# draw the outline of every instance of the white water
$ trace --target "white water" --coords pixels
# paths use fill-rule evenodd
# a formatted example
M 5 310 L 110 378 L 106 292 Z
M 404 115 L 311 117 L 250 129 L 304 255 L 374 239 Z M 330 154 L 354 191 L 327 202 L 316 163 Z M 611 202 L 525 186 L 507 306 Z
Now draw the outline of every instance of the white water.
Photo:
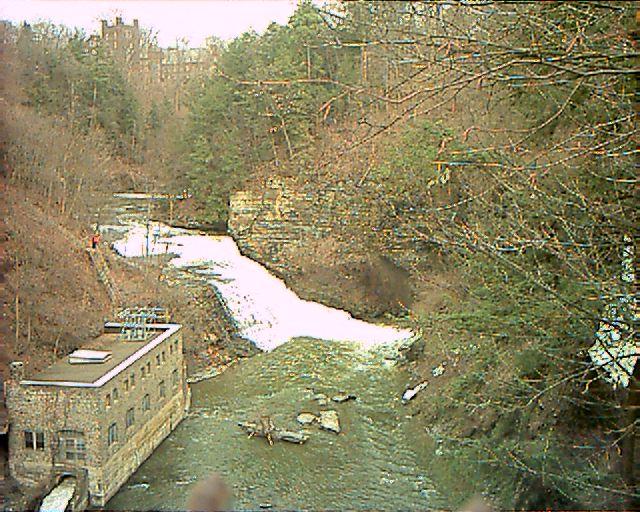
M 180 268 L 198 267 L 197 274 L 212 277 L 207 281 L 217 288 L 238 325 L 241 336 L 251 341 L 261 350 L 269 351 L 296 337 L 308 337 L 334 341 L 355 342 L 366 348 L 405 342 L 414 335 L 410 330 L 371 324 L 354 318 L 346 312 L 301 299 L 279 279 L 272 275 L 260 264 L 240 254 L 234 240 L 227 236 L 195 235 L 186 230 L 173 228 L 159 223 L 151 223 L 149 230 L 144 225 L 133 223 L 123 239 L 114 242 L 113 247 L 123 257 L 170 254 L 175 256 L 168 264 Z
M 62 482 L 55 487 L 43 500 L 40 507 L 39 512 L 65 512 L 69 503 L 73 497 L 76 486 L 76 482 L 75 478 L 65 478 Z

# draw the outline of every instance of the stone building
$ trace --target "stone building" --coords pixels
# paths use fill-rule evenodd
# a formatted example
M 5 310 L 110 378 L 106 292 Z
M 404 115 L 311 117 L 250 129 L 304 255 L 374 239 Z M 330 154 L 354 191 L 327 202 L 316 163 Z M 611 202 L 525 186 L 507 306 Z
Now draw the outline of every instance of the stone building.
M 212 71 L 211 63 L 212 59 L 211 52 L 203 48 L 186 48 L 170 47 L 163 50 L 162 71 L 162 81 L 173 81 L 179 83 L 185 82 L 203 72 Z
M 115 25 L 109 25 L 106 20 L 101 20 L 101 39 L 115 59 L 120 62 L 134 67 L 138 65 L 140 57 L 140 36 L 141 36 L 138 19 L 134 19 L 132 25 L 125 25 L 121 17 L 115 17 Z
M 146 85 L 163 82 L 174 83 L 180 85 L 199 74 L 209 72 L 214 68 L 216 57 L 216 51 L 213 47 L 199 48 L 174 47 L 160 48 L 153 37 L 140 28 L 139 21 L 135 18 L 131 25 L 124 23 L 122 17 L 117 17 L 112 25 L 106 20 L 101 20 L 101 27 L 100 34 L 93 34 L 86 39 L 86 53 L 97 54 L 98 48 L 102 47 L 122 68 Z
M 88 491 L 88 500 L 91 506 L 103 507 L 140 465 L 181 421 L 189 407 L 190 395 L 186 382 L 181 326 L 177 324 L 145 324 L 141 335 L 126 329 L 128 324 L 106 323 L 103 334 L 96 339 L 90 350 L 79 350 L 31 378 L 24 378 L 20 363 L 13 363 L 13 376 L 7 384 L 7 406 L 9 413 L 9 471 L 19 483 L 27 486 L 54 481 L 65 475 L 75 476 Z

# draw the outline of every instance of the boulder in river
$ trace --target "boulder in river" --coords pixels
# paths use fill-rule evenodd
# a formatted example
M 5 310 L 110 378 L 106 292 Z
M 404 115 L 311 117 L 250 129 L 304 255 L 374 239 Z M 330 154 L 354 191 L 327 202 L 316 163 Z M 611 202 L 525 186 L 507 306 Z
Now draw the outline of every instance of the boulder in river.
M 326 411 L 321 411 L 319 416 L 319 420 L 320 428 L 336 433 L 340 433 L 341 429 L 340 427 L 338 415 L 335 410 L 328 410 Z
M 402 399 L 403 403 L 406 403 L 412 399 L 417 395 L 417 393 L 427 387 L 428 383 L 429 382 L 425 381 L 415 386 L 417 387 L 407 389 L 404 393 L 403 392 Z
M 318 393 L 312 396 L 312 400 L 316 401 L 320 406 L 326 406 L 328 403 L 328 396 L 322 393 Z
M 315 414 L 307 412 L 301 412 L 297 417 L 297 422 L 303 425 L 309 425 L 317 421 L 318 421 L 318 418 Z
M 342 403 L 351 400 L 355 400 L 357 399 L 356 395 L 350 394 L 337 394 L 331 398 L 331 400 L 337 403 Z
M 432 374 L 434 377 L 438 377 L 442 375 L 444 373 L 446 365 L 446 361 L 444 362 L 438 366 L 433 368 L 432 370 Z

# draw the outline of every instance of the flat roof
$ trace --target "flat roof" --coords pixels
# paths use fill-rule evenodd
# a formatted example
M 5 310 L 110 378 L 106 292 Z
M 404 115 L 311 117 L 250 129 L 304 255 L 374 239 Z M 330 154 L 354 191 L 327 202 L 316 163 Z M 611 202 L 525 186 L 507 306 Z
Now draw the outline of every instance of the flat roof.
M 67 355 L 60 360 L 30 379 L 25 379 L 19 382 L 23 385 L 30 385 L 93 388 L 100 387 L 125 370 L 146 354 L 180 329 L 181 324 L 148 324 L 147 328 L 152 331 L 150 337 L 143 341 L 130 341 L 122 340 L 119 333 L 104 333 L 91 342 L 91 350 L 102 350 L 111 352 L 112 357 L 104 363 L 96 364 L 71 364 Z M 122 324 L 110 322 L 104 325 L 106 329 L 118 329 Z

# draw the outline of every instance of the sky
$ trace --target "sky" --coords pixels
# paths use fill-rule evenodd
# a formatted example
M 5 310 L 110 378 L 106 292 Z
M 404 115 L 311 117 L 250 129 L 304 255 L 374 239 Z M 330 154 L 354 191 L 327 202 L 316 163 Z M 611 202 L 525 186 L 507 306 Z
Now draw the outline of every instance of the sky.
M 261 32 L 273 21 L 284 25 L 295 9 L 297 0 L 116 0 L 112 1 L 98 0 L 0 0 L 0 18 L 14 22 L 46 20 L 72 27 L 82 27 L 87 34 L 99 32 L 101 19 L 109 19 L 111 24 L 115 15 L 122 16 L 124 23 L 131 24 L 134 18 L 139 19 L 141 27 L 154 29 L 157 34 L 159 45 L 163 47 L 175 45 L 176 39 L 185 37 L 192 47 L 201 46 L 206 37 L 213 35 L 223 39 L 230 39 L 250 29 Z

